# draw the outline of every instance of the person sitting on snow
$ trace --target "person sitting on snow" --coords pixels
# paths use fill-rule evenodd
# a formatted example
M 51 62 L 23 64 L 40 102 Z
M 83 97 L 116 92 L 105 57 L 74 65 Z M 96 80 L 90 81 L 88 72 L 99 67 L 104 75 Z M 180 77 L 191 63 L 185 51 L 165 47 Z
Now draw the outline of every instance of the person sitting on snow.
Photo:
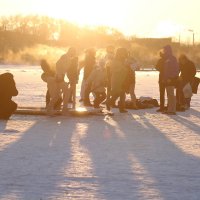
M 18 90 L 17 90 L 13 76 L 11 73 L 5 73 L 0 75 L 0 119 L 7 120 L 8 120 L 13 113 L 14 113 L 17 108 L 17 104 L 13 101 L 12 102 L 12 97 L 18 95 Z

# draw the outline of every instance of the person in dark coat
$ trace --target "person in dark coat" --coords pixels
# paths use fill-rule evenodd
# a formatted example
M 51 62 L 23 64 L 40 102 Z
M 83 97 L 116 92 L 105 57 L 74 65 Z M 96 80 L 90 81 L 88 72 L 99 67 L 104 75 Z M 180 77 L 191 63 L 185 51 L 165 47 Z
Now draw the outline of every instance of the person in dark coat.
M 14 113 L 17 108 L 17 104 L 13 101 L 12 102 L 12 97 L 18 95 L 18 91 L 16 87 L 13 75 L 10 73 L 5 73 L 0 75 L 0 119 L 7 120 L 8 120 L 13 113 Z
M 111 77 L 110 72 L 111 74 L 110 70 L 111 64 L 114 58 L 115 54 L 115 47 L 112 45 L 108 45 L 106 48 L 106 54 L 104 60 L 105 60 L 105 64 L 107 79 L 106 95 L 106 101 L 109 100 L 111 93 Z
M 160 51 L 160 58 L 157 63 L 155 68 L 156 68 L 157 71 L 159 71 L 159 82 L 158 80 L 159 85 L 160 99 L 160 107 L 157 111 L 157 112 L 161 112 L 165 111 L 165 90 L 166 90 L 164 82 L 164 66 L 165 60 L 164 56 L 163 51 Z
M 168 104 L 167 105 L 167 110 L 162 113 L 170 115 L 175 115 L 176 113 L 176 104 L 175 89 L 177 85 L 177 83 L 179 72 L 179 68 L 178 63 L 176 58 L 173 54 L 172 49 L 170 45 L 166 45 L 168 46 L 163 47 L 163 55 L 165 60 L 164 63 L 164 72 L 163 81 L 165 85 L 167 93 Z
M 177 91 L 177 95 L 178 109 L 187 109 L 190 107 L 190 103 L 191 99 L 189 96 L 189 98 L 185 98 L 183 91 L 184 86 L 189 83 L 191 85 L 193 81 L 196 74 L 196 68 L 193 62 L 190 60 L 188 58 L 185 54 L 183 54 L 179 56 L 179 63 L 180 71 L 179 82 Z M 191 92 L 192 94 L 192 91 Z
M 85 51 L 84 69 L 83 74 L 83 79 L 84 83 L 85 83 L 93 70 L 96 64 L 96 52 L 94 48 L 90 48 Z M 91 88 L 89 84 L 84 90 L 84 98 L 83 100 L 84 106 L 90 106 L 93 104 L 91 104 L 89 96 L 91 92 Z
M 125 88 L 126 94 L 130 94 L 131 100 L 132 101 L 128 104 L 130 104 L 132 109 L 138 109 L 136 103 L 137 101 L 135 93 L 136 76 L 135 71 L 137 67 L 136 67 L 135 63 L 135 59 L 132 56 L 128 55 L 130 56 L 126 59 L 127 75 L 125 82 Z
M 76 85 L 78 81 L 78 75 L 79 77 L 78 68 L 78 57 L 74 56 L 76 57 L 73 57 L 71 61 L 71 65 L 68 70 L 67 73 L 66 73 L 69 80 L 70 87 L 69 94 L 69 103 L 73 103 L 73 101 L 75 101 L 73 94 L 73 92 L 75 89 Z
M 128 72 L 129 69 L 128 69 L 126 61 L 128 57 L 128 52 L 126 48 L 118 48 L 116 51 L 115 57 L 112 62 L 110 70 L 111 82 L 111 96 L 109 99 L 106 103 L 107 110 L 110 110 L 110 107 L 116 103 L 114 102 L 118 99 L 116 98 L 120 98 L 120 101 L 118 106 L 121 113 L 124 113 L 128 111 L 126 110 L 125 109 L 125 94 L 127 87 L 126 80 L 127 82 Z

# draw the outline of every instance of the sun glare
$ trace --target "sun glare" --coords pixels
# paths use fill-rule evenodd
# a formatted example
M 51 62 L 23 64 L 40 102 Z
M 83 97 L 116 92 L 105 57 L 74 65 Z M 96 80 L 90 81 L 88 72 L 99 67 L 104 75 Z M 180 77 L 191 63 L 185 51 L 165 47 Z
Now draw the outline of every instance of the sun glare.
M 113 6 L 110 1 L 102 0 L 103 1 L 86 0 L 82 1 L 78 0 L 68 1 L 62 0 L 58 0 L 57 3 L 53 2 L 49 3 L 48 8 L 46 11 L 48 15 L 49 15 L 56 18 L 62 18 L 72 22 L 81 25 L 89 25 L 93 26 L 100 25 L 111 25 L 116 26 L 119 21 L 116 15 L 114 14 L 115 15 L 111 17 L 111 13 L 110 8 L 114 7 Z M 115 7 L 115 10 L 120 8 L 119 7 Z
M 195 0 L 192 4 L 188 1 L 184 1 L 180 12 L 177 12 L 177 8 L 180 4 L 179 0 L 172 1 L 172 0 L 164 2 L 156 0 L 149 1 L 145 0 L 135 1 L 137 0 L 126 0 L 122 1 L 110 0 L 73 0 L 69 1 L 65 0 L 52 0 L 48 1 L 34 0 L 8 0 L 4 1 L 3 1 L 0 8 L 0 14 L 3 16 L 16 15 L 38 15 L 47 16 L 55 18 L 63 19 L 80 26 L 108 26 L 118 30 L 127 36 L 148 37 L 172 37 L 179 32 L 183 39 L 182 30 L 179 30 L 179 24 L 183 24 L 185 30 L 192 29 L 195 33 L 195 39 L 199 38 L 200 32 L 198 24 L 199 14 L 198 16 L 199 1 Z M 188 15 L 184 14 L 189 10 L 190 11 Z M 169 13 L 167 8 L 169 8 L 171 9 Z
M 175 37 L 179 32 L 180 34 L 180 32 L 182 28 L 181 26 L 168 21 L 164 21 L 160 22 L 157 26 L 153 35 L 155 37 Z

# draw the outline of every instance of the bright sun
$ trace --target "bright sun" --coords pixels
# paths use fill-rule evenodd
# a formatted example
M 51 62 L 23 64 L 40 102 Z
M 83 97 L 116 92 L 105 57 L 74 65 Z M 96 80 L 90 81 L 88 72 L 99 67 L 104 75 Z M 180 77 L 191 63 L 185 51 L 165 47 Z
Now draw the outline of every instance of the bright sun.
M 115 16 L 111 16 L 111 11 L 109 9 L 113 7 L 112 3 L 107 0 L 96 1 L 94 0 L 73 0 L 69 1 L 61 0 L 57 0 L 57 4 L 55 4 L 55 1 L 48 4 L 47 8 L 49 8 L 46 10 L 50 16 L 58 18 L 63 18 L 72 22 L 74 22 L 80 25 L 115 25 L 118 20 Z M 114 8 L 117 9 L 119 8 Z
M 154 35 L 153 33 L 154 37 L 173 37 L 177 34 L 180 33 L 180 32 L 182 28 L 180 25 L 177 25 L 169 21 L 163 21 L 159 23 L 155 30 Z

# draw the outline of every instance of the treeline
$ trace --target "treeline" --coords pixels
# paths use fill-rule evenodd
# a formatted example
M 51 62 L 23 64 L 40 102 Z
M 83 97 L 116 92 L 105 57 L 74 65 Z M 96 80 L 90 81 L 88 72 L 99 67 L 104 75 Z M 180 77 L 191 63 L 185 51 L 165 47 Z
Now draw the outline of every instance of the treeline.
M 56 19 L 45 16 L 27 16 L 15 15 L 17 16 L 1 17 L 0 20 L 0 62 L 4 62 L 9 61 L 10 63 L 12 58 L 14 62 L 20 59 L 18 54 L 23 54 L 21 61 L 24 62 L 30 62 L 34 64 L 34 55 L 28 54 L 27 49 L 33 47 L 36 51 L 38 48 L 38 44 L 41 48 L 43 44 L 47 51 L 47 46 L 50 48 L 56 47 L 60 48 L 64 48 L 70 46 L 75 46 L 81 50 L 85 48 L 93 46 L 99 48 L 104 47 L 108 44 L 118 44 L 126 40 L 123 35 L 116 29 L 104 26 L 94 27 L 80 27 L 76 25 L 61 19 Z M 41 49 L 37 50 L 41 53 Z M 25 51 L 27 53 L 22 53 Z
M 150 67 L 154 64 L 158 58 L 158 52 L 161 47 L 167 44 L 171 44 L 177 55 L 180 53 L 186 53 L 191 55 L 193 60 L 197 63 L 200 64 L 199 46 L 192 48 L 184 45 L 180 46 L 180 45 L 171 41 L 171 38 L 159 39 L 140 39 L 135 37 L 127 38 L 119 31 L 113 28 L 104 26 L 92 27 L 81 27 L 62 19 L 56 19 L 45 16 L 31 15 L 27 16 L 15 15 L 17 16 L 1 17 L 0 20 L 0 63 L 37 64 L 41 58 L 45 58 L 54 63 L 63 52 L 70 46 L 75 46 L 79 52 L 83 52 L 84 49 L 90 47 L 94 47 L 100 51 L 105 48 L 109 43 L 117 47 L 120 46 L 127 47 L 132 54 L 141 66 Z
M 61 46 L 78 45 L 82 47 L 86 46 L 89 44 L 94 46 L 98 46 L 110 42 L 112 43 L 123 38 L 123 34 L 117 30 L 109 27 L 103 26 L 95 27 L 80 27 L 65 20 L 60 19 L 56 19 L 45 16 L 24 16 L 16 15 L 18 16 L 2 17 L 0 19 L 0 24 L 1 38 L 6 36 L 14 41 L 19 38 L 22 43 L 32 44 L 33 41 L 51 45 L 54 44 Z M 21 37 L 21 36 L 23 36 L 23 41 Z

